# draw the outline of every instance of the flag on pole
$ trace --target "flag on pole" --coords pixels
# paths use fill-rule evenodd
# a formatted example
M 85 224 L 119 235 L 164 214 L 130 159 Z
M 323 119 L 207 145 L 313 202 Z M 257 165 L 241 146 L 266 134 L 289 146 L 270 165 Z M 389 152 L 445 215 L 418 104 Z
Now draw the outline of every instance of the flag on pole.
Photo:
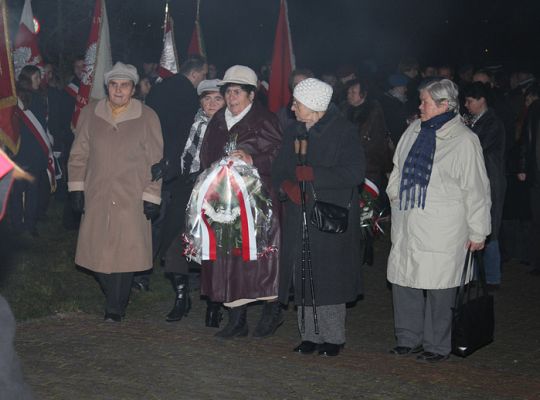
M 188 55 L 198 55 L 206 57 L 206 52 L 202 35 L 200 21 L 200 0 L 197 0 L 197 9 L 195 23 L 194 28 L 188 49 Z
M 163 48 L 160 60 L 160 64 L 158 69 L 159 81 L 178 73 L 178 60 L 174 37 L 174 25 L 173 20 L 169 13 L 169 5 L 167 1 L 165 12 L 164 33 L 163 44 Z
M 8 29 L 8 20 L 6 6 L 6 1 L 0 0 L 0 10 L 1 14 L 0 19 L 0 143 L 4 145 L 14 154 L 17 154 L 20 142 L 19 132 L 17 124 L 17 120 L 14 116 L 15 105 L 17 102 L 17 98 L 15 90 L 14 70 L 12 60 L 12 55 Z
M 105 97 L 104 77 L 104 73 L 112 68 L 112 59 L 111 54 L 109 28 L 105 0 L 96 0 L 90 34 L 85 55 L 84 65 L 84 69 L 79 90 L 77 94 L 75 109 L 72 119 L 72 127 L 75 128 L 81 111 L 88 103 L 92 99 L 101 99 Z
M 268 104 L 269 108 L 272 112 L 276 112 L 282 107 L 287 106 L 290 99 L 290 91 L 288 85 L 288 81 L 290 74 L 295 67 L 295 62 L 289 26 L 287 6 L 286 0 L 281 0 L 279 16 L 276 30 L 268 91 Z
M 25 65 L 34 65 L 38 67 L 43 71 L 44 64 L 38 45 L 38 40 L 34 25 L 34 18 L 31 5 L 31 0 L 25 0 L 22 12 L 18 31 L 15 39 L 15 43 L 13 53 L 13 59 L 15 70 L 15 78 L 19 76 L 20 72 Z

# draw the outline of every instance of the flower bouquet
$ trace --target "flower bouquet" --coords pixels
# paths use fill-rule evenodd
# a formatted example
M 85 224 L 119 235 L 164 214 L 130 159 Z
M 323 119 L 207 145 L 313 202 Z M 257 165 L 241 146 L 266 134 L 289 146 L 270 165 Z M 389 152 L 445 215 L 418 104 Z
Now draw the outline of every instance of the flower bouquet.
M 186 210 L 186 231 L 184 235 L 184 254 L 187 258 L 200 264 L 202 260 L 216 260 L 222 255 L 229 255 L 242 257 L 244 261 L 255 260 L 263 253 L 268 250 L 268 234 L 271 226 L 272 208 L 271 199 L 264 189 L 256 168 L 236 158 L 226 157 L 208 167 L 197 179 Z
M 380 234 L 384 234 L 384 231 L 381 226 L 381 222 L 386 222 L 390 217 L 384 215 L 386 211 L 379 206 L 379 190 L 375 183 L 366 178 L 361 188 L 360 197 L 360 223 L 364 239 L 367 235 L 376 236 Z

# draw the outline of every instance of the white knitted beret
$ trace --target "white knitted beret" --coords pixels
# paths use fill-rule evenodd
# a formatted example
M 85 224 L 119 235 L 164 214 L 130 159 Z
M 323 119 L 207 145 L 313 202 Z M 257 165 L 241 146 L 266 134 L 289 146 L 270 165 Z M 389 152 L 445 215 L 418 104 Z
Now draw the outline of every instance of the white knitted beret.
M 331 100 L 333 92 L 333 90 L 331 86 L 324 82 L 314 78 L 307 78 L 298 83 L 294 89 L 293 93 L 293 97 L 301 103 L 313 111 L 321 112 L 326 111 Z

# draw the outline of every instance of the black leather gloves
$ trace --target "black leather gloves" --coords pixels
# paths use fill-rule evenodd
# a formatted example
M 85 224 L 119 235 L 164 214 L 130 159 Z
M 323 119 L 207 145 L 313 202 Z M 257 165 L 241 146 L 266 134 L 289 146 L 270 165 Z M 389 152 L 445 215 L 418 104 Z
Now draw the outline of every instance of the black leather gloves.
M 143 201 L 143 211 L 147 219 L 148 220 L 152 220 L 159 216 L 160 210 L 160 205 L 146 201 Z
M 152 181 L 156 181 L 163 178 L 167 173 L 168 166 L 169 162 L 166 158 L 162 158 L 161 161 L 151 166 Z
M 84 213 L 84 191 L 71 191 L 70 194 L 71 207 L 75 212 Z

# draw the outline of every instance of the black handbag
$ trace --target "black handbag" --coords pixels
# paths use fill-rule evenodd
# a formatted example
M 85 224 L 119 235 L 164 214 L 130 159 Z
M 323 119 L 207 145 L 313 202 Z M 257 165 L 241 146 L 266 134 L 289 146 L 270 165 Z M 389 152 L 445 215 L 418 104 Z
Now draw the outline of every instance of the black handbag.
M 348 225 L 348 218 L 351 201 L 347 207 L 340 206 L 330 203 L 318 200 L 312 184 L 311 186 L 315 202 L 311 214 L 310 222 L 319 230 L 326 233 L 332 233 L 337 234 L 346 232 Z M 352 201 L 352 193 L 351 195 L 351 199 Z
M 456 295 L 455 305 L 453 309 L 452 330 L 452 353 L 461 357 L 466 357 L 490 343 L 494 340 L 494 306 L 493 297 L 488 294 L 485 277 L 485 272 L 481 254 L 477 252 L 472 253 L 468 250 L 463 271 L 460 286 Z M 465 281 L 468 274 L 468 269 L 473 267 L 476 264 L 478 276 L 476 290 L 469 285 L 465 286 Z M 473 296 L 472 292 L 476 292 Z

